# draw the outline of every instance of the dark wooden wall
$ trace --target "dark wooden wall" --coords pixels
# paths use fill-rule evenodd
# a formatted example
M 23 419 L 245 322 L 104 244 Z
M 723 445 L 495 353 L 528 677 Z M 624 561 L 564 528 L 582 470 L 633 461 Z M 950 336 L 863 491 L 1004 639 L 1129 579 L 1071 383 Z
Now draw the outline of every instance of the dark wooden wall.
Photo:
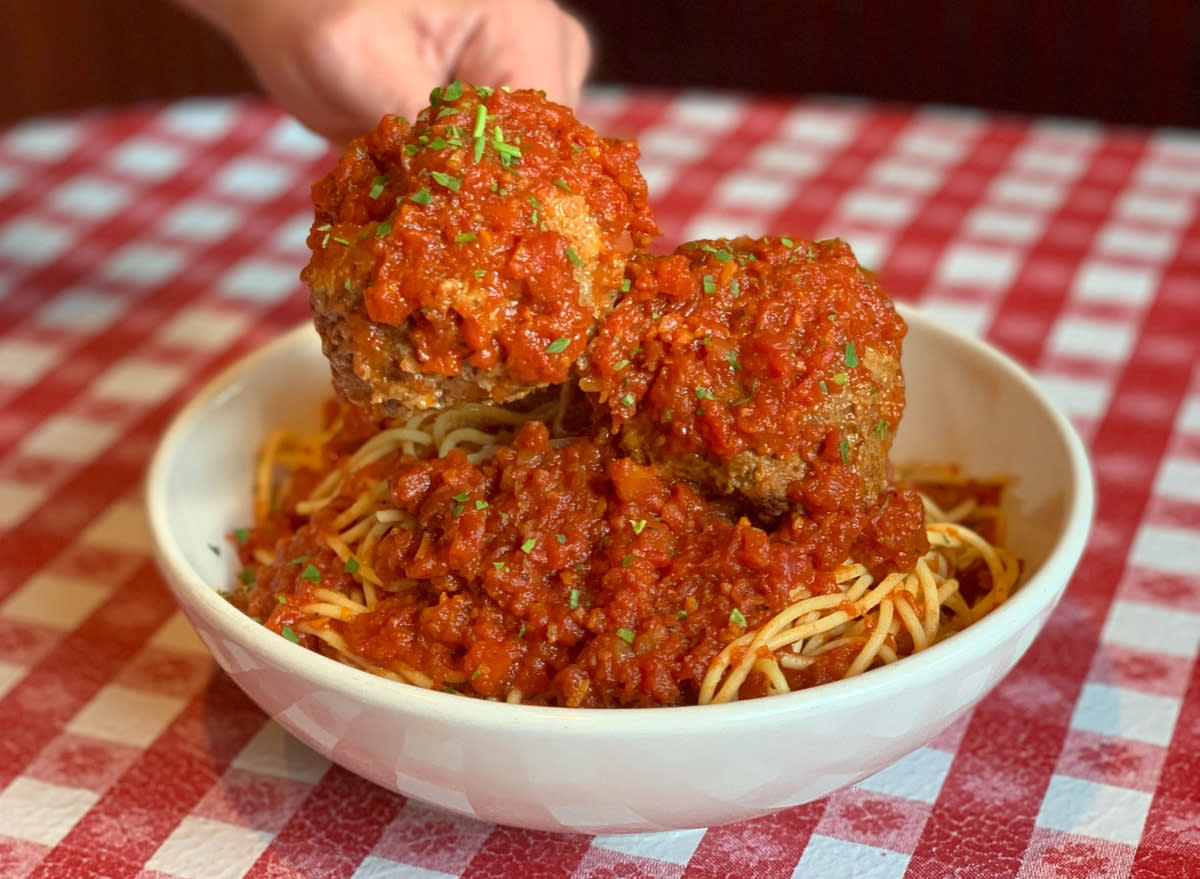
M 789 2 L 610 0 L 578 0 L 573 6 L 589 22 L 598 46 L 594 79 L 653 85 L 750 89 L 771 94 L 836 93 L 903 101 L 936 101 L 1014 111 L 1084 116 L 1116 122 L 1200 126 L 1200 0 L 793 0 Z M 253 89 L 253 80 L 228 43 L 164 0 L 13 0 L 5 11 L 0 32 L 0 69 L 8 86 L 0 91 L 0 121 L 44 111 L 194 94 L 226 93 Z

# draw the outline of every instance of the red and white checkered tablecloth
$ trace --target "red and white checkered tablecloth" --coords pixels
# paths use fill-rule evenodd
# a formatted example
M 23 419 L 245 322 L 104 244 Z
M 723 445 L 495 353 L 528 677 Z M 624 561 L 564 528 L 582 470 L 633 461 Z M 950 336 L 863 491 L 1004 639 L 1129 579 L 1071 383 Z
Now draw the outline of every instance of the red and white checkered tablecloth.
M 1200 877 L 1200 132 L 1125 130 L 1059 119 L 1017 119 L 967 111 L 810 100 L 777 103 L 738 95 L 605 90 L 591 92 L 579 114 L 604 133 L 637 136 L 666 246 L 701 236 L 772 233 L 846 238 L 898 298 L 922 303 L 1023 361 L 1081 431 L 1095 460 L 1099 513 L 1082 565 L 1043 637 L 993 695 L 935 742 L 857 786 L 775 816 L 705 831 L 597 838 L 516 831 L 450 816 L 377 788 L 312 754 L 270 722 L 215 666 L 174 605 L 150 558 L 139 484 L 157 437 L 179 406 L 216 370 L 308 316 L 299 277 L 310 214 L 308 185 L 332 160 L 327 148 L 267 106 L 247 101 L 200 101 L 28 121 L 0 131 L 0 877 L 521 877 L 998 877 L 1084 879 Z

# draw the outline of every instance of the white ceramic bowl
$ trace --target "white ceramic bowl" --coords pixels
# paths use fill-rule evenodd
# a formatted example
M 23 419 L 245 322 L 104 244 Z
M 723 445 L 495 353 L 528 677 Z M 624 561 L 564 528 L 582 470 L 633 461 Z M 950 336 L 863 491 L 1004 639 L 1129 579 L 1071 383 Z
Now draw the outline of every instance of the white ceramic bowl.
M 222 373 L 179 413 L 157 450 L 148 477 L 148 508 L 159 564 L 184 611 L 223 668 L 270 715 L 316 751 L 386 788 L 486 821 L 540 829 L 612 833 L 696 827 L 743 819 L 804 803 L 868 776 L 927 742 L 982 698 L 1024 654 L 1065 589 L 1085 544 L 1094 502 L 1091 476 L 1082 443 L 1027 376 L 1009 358 L 906 307 L 909 329 L 903 360 L 909 402 L 894 450 L 895 460 L 955 462 L 978 475 L 1011 474 L 1015 480 L 1007 500 L 1011 544 L 1026 564 L 1026 581 L 1008 602 L 983 620 L 925 652 L 855 678 L 783 696 L 713 706 L 630 710 L 576 710 L 494 703 L 424 690 L 381 679 L 305 650 L 257 625 L 219 595 L 233 583 L 232 552 L 216 557 L 208 547 L 248 520 L 254 450 L 273 427 L 315 425 L 320 402 L 329 394 L 329 371 L 312 328 L 299 327 Z

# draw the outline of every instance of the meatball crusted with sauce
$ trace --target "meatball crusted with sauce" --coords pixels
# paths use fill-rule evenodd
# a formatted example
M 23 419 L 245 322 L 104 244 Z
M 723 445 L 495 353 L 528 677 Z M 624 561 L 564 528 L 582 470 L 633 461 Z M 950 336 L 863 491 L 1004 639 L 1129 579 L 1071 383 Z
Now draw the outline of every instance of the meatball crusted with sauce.
M 431 103 L 411 125 L 401 117 L 386 116 L 375 130 L 352 142 L 333 171 L 314 185 L 315 219 L 308 241 L 313 256 L 301 276 L 308 286 L 315 321 L 339 391 L 350 401 L 388 415 L 471 402 L 510 402 L 567 379 L 601 319 L 612 309 L 628 256 L 657 234 L 633 142 L 603 139 L 568 109 L 531 90 L 505 91 L 453 83 L 431 94 Z
M 889 298 L 844 242 L 742 237 L 685 243 L 669 256 L 638 255 L 628 266 L 628 290 L 594 339 L 581 382 L 605 410 L 620 447 L 635 458 L 655 465 L 711 494 L 740 496 L 765 516 L 824 503 L 837 483 L 860 504 L 869 503 L 888 487 L 887 455 L 903 410 L 904 389 L 899 360 L 905 326 Z

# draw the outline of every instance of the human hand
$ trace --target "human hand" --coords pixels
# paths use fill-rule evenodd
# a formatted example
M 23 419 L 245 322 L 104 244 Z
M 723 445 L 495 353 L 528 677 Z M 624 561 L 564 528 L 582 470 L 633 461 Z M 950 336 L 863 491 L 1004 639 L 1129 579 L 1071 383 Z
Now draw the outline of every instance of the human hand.
M 485 85 L 543 89 L 550 98 L 570 105 L 576 101 L 590 62 L 590 42 L 582 24 L 549 0 L 179 0 L 225 33 L 240 48 L 265 90 L 287 111 L 309 128 L 337 142 L 344 142 L 374 127 L 386 112 L 412 118 L 426 104 L 432 88 L 454 79 Z

